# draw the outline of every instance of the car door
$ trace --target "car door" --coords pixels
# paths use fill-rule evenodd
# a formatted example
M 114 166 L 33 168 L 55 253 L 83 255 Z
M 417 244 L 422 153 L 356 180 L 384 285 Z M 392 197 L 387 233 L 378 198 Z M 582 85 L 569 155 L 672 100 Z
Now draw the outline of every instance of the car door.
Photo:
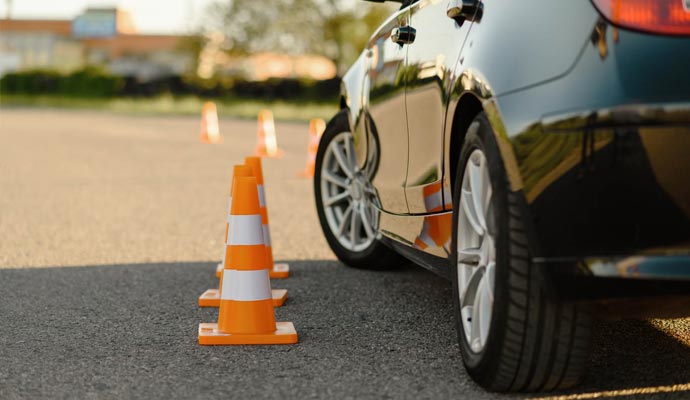
M 406 178 L 406 196 L 410 213 L 427 213 L 450 207 L 451 199 L 449 188 L 442 190 L 443 156 L 443 136 L 447 105 L 447 98 L 446 94 L 453 69 L 457 61 L 470 28 L 472 22 L 459 19 L 461 23 L 447 16 L 447 10 L 458 1 L 420 0 L 410 7 L 410 19 L 409 26 L 415 30 L 414 42 L 407 44 L 406 103 L 409 142 L 408 171 Z
M 383 24 L 369 42 L 365 54 L 368 61 L 368 69 L 364 79 L 362 93 L 366 96 L 364 108 L 366 112 L 368 140 L 367 152 L 375 156 L 375 164 L 369 174 L 371 182 L 377 193 L 381 208 L 389 213 L 408 214 L 405 191 L 408 157 L 408 132 L 405 114 L 405 58 L 407 49 L 391 40 L 391 34 L 401 27 L 407 27 L 409 19 L 409 8 L 405 8 L 392 16 Z

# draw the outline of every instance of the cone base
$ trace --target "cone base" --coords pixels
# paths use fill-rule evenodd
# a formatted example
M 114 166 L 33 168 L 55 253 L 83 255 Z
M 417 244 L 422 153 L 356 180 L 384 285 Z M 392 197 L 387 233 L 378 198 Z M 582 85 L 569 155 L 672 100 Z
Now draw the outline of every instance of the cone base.
M 289 264 L 285 263 L 276 263 L 270 271 L 269 269 L 269 277 L 275 279 L 281 279 L 288 278 L 289 276 Z
M 198 335 L 198 343 L 201 345 L 233 345 L 256 344 L 296 344 L 299 338 L 292 322 L 276 322 L 276 332 L 261 334 L 232 334 L 219 331 L 217 323 L 203 323 L 199 324 Z
M 198 305 L 201 307 L 214 307 L 218 308 L 220 305 L 220 293 L 219 289 L 209 289 L 200 296 L 198 300 Z M 272 292 L 272 301 L 274 307 L 280 307 L 284 304 L 288 297 L 288 293 L 286 289 L 273 289 Z
M 223 142 L 222 136 L 210 136 L 203 134 L 199 138 L 201 143 L 208 144 L 219 144 Z
M 215 273 L 216 278 L 220 279 L 222 274 L 222 272 L 224 268 L 222 261 L 221 263 L 218 263 L 216 268 Z

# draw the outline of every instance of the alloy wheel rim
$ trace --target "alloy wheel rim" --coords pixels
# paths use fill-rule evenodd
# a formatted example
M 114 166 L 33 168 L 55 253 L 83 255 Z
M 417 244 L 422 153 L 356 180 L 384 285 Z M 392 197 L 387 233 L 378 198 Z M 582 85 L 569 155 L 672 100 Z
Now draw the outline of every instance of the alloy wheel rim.
M 492 204 L 492 190 L 486 157 L 481 150 L 476 149 L 471 154 L 466 164 L 462 182 L 457 231 L 457 258 L 458 290 L 462 322 L 465 339 L 472 352 L 479 353 L 484 349 L 488 338 L 493 311 L 494 297 L 496 254 L 494 236 L 494 216 Z
M 335 136 L 326 148 L 321 168 L 321 201 L 329 228 L 340 244 L 349 251 L 357 252 L 362 251 L 369 247 L 375 238 L 376 224 L 378 212 L 374 204 L 375 199 L 374 192 L 363 173 L 357 165 L 352 134 L 348 132 L 341 132 Z

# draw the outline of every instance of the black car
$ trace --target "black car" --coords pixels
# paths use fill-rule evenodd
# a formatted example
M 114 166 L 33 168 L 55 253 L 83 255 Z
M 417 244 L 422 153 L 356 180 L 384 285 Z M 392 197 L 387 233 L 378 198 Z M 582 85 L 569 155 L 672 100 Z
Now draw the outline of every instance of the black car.
M 314 187 L 319 219 L 328 242 L 339 259 L 350 266 L 373 269 L 389 268 L 411 260 L 453 281 L 460 348 L 467 371 L 481 386 L 494 391 L 535 391 L 569 387 L 577 384 L 585 372 L 592 317 L 602 314 L 638 317 L 690 316 L 690 0 L 592 0 L 563 1 L 407 0 L 373 35 L 361 55 L 343 78 L 340 110 L 329 123 L 318 150 Z

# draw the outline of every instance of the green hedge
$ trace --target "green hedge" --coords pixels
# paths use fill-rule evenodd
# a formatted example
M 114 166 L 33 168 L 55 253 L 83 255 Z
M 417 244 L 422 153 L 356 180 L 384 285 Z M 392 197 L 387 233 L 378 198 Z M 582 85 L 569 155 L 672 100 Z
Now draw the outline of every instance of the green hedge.
M 332 100 L 338 97 L 340 86 L 340 77 L 324 80 L 314 80 L 302 78 L 272 78 L 262 81 L 250 81 L 239 78 L 222 77 L 207 79 L 201 79 L 194 77 L 182 77 L 183 90 L 205 97 L 223 97 L 229 95 L 240 98 L 265 98 L 289 100 Z M 172 94 L 177 94 L 173 89 Z
M 0 93 L 30 95 L 57 95 L 71 97 L 94 98 L 103 98 L 123 96 L 132 97 L 146 97 L 164 94 L 181 95 L 196 95 L 204 97 L 228 97 L 259 99 L 305 100 L 312 101 L 332 100 L 338 97 L 340 82 L 339 78 L 318 81 L 314 80 L 286 78 L 281 80 L 275 78 L 264 81 L 248 81 L 235 78 L 224 77 L 201 80 L 195 77 L 173 76 L 143 83 L 134 77 L 119 77 L 111 75 L 97 68 L 90 67 L 67 74 L 61 74 L 55 71 L 39 70 L 10 73 L 0 79 Z
M 48 94 L 56 94 L 79 97 L 112 97 L 118 95 L 124 84 L 123 79 L 109 74 L 97 68 L 88 67 L 68 74 L 62 74 L 58 72 L 49 70 L 37 70 L 11 73 L 7 74 L 0 79 L 0 92 L 10 94 L 27 94 L 31 95 Z

